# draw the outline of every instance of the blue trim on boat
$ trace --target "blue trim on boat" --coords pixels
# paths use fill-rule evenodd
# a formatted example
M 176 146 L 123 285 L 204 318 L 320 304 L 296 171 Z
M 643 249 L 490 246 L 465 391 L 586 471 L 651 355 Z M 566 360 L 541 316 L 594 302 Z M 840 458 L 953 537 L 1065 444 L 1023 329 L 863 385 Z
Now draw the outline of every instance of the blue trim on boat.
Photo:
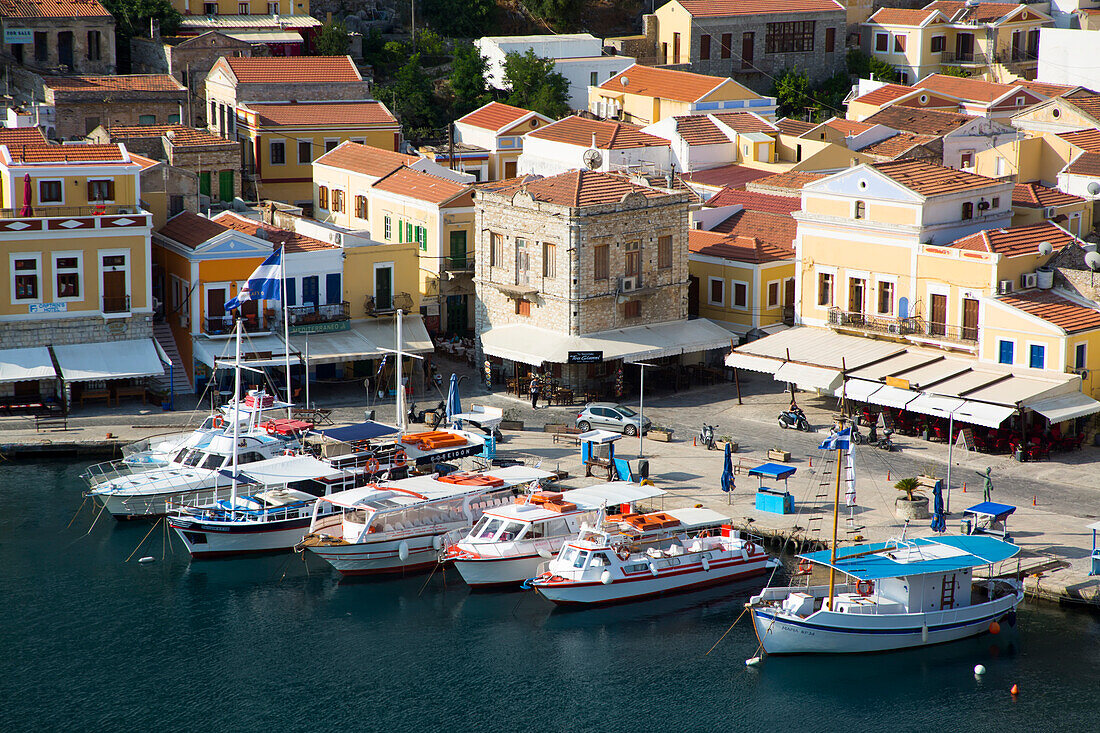
M 835 633 L 846 633 L 876 635 L 922 634 L 922 627 L 903 629 L 857 629 L 827 626 L 810 623 L 800 620 L 795 620 L 785 617 L 778 619 L 773 615 L 768 616 L 763 609 L 754 609 L 754 615 L 780 623 L 786 623 L 814 630 Z M 1013 609 L 1005 609 L 988 616 L 951 624 L 942 624 L 928 627 L 929 633 L 974 625 L 993 621 L 999 616 L 1007 613 Z

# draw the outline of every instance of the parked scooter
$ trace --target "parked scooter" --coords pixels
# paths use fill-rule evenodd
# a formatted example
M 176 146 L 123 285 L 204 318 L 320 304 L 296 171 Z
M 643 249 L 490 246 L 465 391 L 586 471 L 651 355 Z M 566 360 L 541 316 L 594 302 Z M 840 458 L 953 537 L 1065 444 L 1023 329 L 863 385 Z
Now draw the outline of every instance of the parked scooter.
M 780 427 L 784 429 L 791 428 L 810 432 L 811 428 L 805 415 L 801 408 L 796 406 L 779 414 L 778 419 Z
M 710 450 L 715 449 L 714 432 L 718 425 L 707 425 L 705 422 L 699 436 L 699 440 L 700 444 Z
M 407 416 L 409 421 L 413 423 L 425 423 L 433 429 L 443 422 L 446 416 L 446 407 L 444 402 L 440 401 L 436 408 L 432 409 L 417 410 L 416 404 L 412 402 Z
M 894 451 L 898 446 L 892 442 L 893 429 L 885 428 L 881 437 L 877 434 L 877 423 L 871 422 L 867 436 L 859 432 L 857 424 L 853 422 L 851 435 L 852 441 L 859 445 L 864 444 L 882 449 L 888 451 Z

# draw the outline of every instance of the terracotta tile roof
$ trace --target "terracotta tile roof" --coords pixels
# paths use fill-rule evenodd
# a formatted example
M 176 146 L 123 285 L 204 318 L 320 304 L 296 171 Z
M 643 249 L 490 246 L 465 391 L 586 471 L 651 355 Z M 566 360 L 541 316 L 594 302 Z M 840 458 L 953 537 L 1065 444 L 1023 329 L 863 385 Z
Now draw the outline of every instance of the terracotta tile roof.
M 227 227 L 190 211 L 184 211 L 168 220 L 164 226 L 158 231 L 159 234 L 191 249 L 195 249 L 212 238 L 228 230 Z
M 1100 152 L 1100 129 L 1090 129 L 1064 133 L 1060 133 L 1058 136 L 1067 142 L 1088 152 Z
M 726 188 L 715 195 L 706 202 L 706 207 L 716 207 L 734 205 L 740 205 L 746 210 L 785 215 L 801 209 L 801 198 Z
M 465 192 L 472 190 L 469 186 L 465 185 L 402 166 L 373 184 L 373 189 L 393 193 L 437 205 L 442 204 Z
M 758 169 L 733 164 L 714 168 L 694 171 L 682 174 L 682 179 L 690 184 L 694 184 L 706 186 L 718 186 L 728 188 L 743 189 L 748 182 L 769 176 L 769 172 Z
M 913 91 L 912 87 L 901 85 L 888 83 L 855 99 L 854 101 L 870 105 L 879 106 L 889 103 Z
M 756 113 L 748 112 L 724 112 L 722 113 L 714 113 L 713 116 L 732 129 L 739 133 L 752 133 L 756 132 L 771 133 L 778 132 L 778 128 L 773 124 Z
M 9 146 L 8 149 L 15 163 L 106 163 L 122 164 L 127 163 L 118 144 L 66 144 L 68 145 Z
M 284 246 L 287 254 L 338 248 L 338 245 L 332 244 L 261 222 L 243 217 L 233 212 L 224 212 L 215 217 L 213 221 L 227 228 L 242 232 L 265 240 L 272 243 L 273 250 Z
M 1100 95 L 1088 90 L 1083 89 L 1064 95 L 1063 98 L 1082 111 L 1095 119 L 1100 120 Z
M 687 115 L 675 117 L 676 127 L 677 132 L 688 145 L 700 145 L 723 144 L 731 143 L 730 138 L 706 115 Z
M 1086 199 L 1065 193 L 1057 189 L 1044 186 L 1037 183 L 1030 183 L 1016 184 L 1013 192 L 1012 203 L 1013 207 L 1039 208 L 1065 206 L 1085 203 Z
M 595 146 L 599 149 L 620 149 L 671 145 L 668 140 L 644 132 L 636 126 L 620 122 L 593 120 L 575 116 L 570 116 L 527 134 L 527 137 L 543 139 L 580 146 L 589 147 L 593 144 L 593 135 L 595 135 Z
M 0 17 L 45 18 L 93 17 L 110 17 L 110 13 L 97 0 L 0 0 Z
M 920 26 L 928 19 L 936 14 L 936 9 L 929 7 L 921 9 L 881 8 L 871 15 L 866 22 L 875 22 L 879 24 L 886 25 Z
M 943 136 L 976 118 L 971 116 L 957 113 L 915 109 L 894 105 L 883 108 L 863 121 L 867 123 L 883 125 L 900 131 L 926 135 Z
M 495 131 L 505 128 L 515 123 L 532 112 L 528 110 L 493 101 L 455 121 L 480 128 Z
M 847 136 L 853 136 L 866 131 L 874 127 L 874 123 L 862 122 L 834 117 L 818 125 L 828 127 Z
M 1015 79 L 1013 84 L 1024 88 L 1036 94 L 1049 98 L 1061 96 L 1078 88 L 1074 86 L 1021 79 Z
M 1063 171 L 1068 174 L 1087 176 L 1100 176 L 1100 152 L 1084 152 L 1072 161 Z
M 785 248 L 748 236 L 732 235 L 700 230 L 688 230 L 688 247 L 690 252 L 702 255 L 711 256 L 749 264 L 759 264 L 795 258 L 794 248 Z
M 538 201 L 572 207 L 580 207 L 613 203 L 618 203 L 627 193 L 639 193 L 648 198 L 657 198 L 671 195 L 665 191 L 632 183 L 624 177 L 596 171 L 576 170 L 549 177 L 539 179 L 498 191 L 505 195 L 511 195 L 520 191 L 525 191 Z
M 512 188 L 518 188 L 525 184 L 542 178 L 543 176 L 536 174 L 526 174 L 524 175 L 511 178 L 471 184 L 473 188 L 480 191 L 494 192 L 500 190 Z
M 843 6 L 833 0 L 680 0 L 680 4 L 694 17 L 720 17 L 746 15 L 772 16 L 793 13 L 814 13 L 834 11 L 844 12 Z
M 121 139 L 163 137 L 171 132 L 173 145 L 179 147 L 226 145 L 238 146 L 239 144 L 214 134 L 204 129 L 193 128 L 180 124 L 165 124 L 163 125 L 125 126 L 112 126 L 108 131 L 112 139 Z
M 132 162 L 137 163 L 140 167 L 141 171 L 144 171 L 160 163 L 159 161 L 139 155 L 134 153 L 130 153 L 130 158 Z
M 1077 333 L 1100 328 L 1100 310 L 1078 303 L 1050 290 L 1029 290 L 997 297 L 1001 302 L 1049 322 L 1069 333 Z
M 1018 5 L 1010 3 L 989 2 L 972 5 L 965 2 L 950 0 L 938 0 L 926 6 L 926 10 L 938 10 L 942 12 L 952 21 L 994 22 L 1016 10 Z
M 314 164 L 320 164 L 377 177 L 382 177 L 403 166 L 411 164 L 417 160 L 416 156 L 409 155 L 347 141 L 314 160 Z
M 730 79 L 723 77 L 711 76 L 682 71 L 638 65 L 634 64 L 601 84 L 600 89 L 665 99 L 689 102 L 696 101 Z M 622 83 L 623 77 L 629 81 L 625 87 Z
M 381 101 L 331 101 L 324 102 L 246 103 L 243 107 L 257 113 L 261 124 L 268 125 L 318 126 L 343 126 L 379 124 L 397 126 L 397 121 Z
M 965 78 L 935 74 L 930 74 L 913 85 L 914 87 L 952 96 L 964 100 L 975 102 L 990 103 L 1002 97 L 1014 88 L 1010 85 L 990 82 L 970 77 Z
M 7 145 L 11 146 L 22 145 L 44 145 L 48 144 L 47 140 L 39 127 L 26 127 L 24 128 L 0 128 L 0 145 Z
M 813 123 L 787 118 L 781 118 L 775 124 L 779 131 L 784 134 L 798 136 L 817 126 Z
M 1037 247 L 1044 242 L 1052 243 L 1055 253 L 1075 242 L 1074 238 L 1063 229 L 1049 222 L 1043 222 L 1026 226 L 986 230 L 959 239 L 947 245 L 959 249 L 1001 254 L 1007 257 L 1037 254 Z
M 888 138 L 859 149 L 859 152 L 873 156 L 878 156 L 893 159 L 907 152 L 915 147 L 936 141 L 939 137 L 931 135 L 922 135 L 906 132 L 902 132 Z
M 764 189 L 783 189 L 790 190 L 792 195 L 801 196 L 800 191 L 804 185 L 823 178 L 826 174 L 804 171 L 788 171 L 782 173 L 766 176 L 753 181 L 747 186 L 748 190 L 758 191 Z
M 363 79 L 348 56 L 334 57 L 314 56 L 295 56 L 291 57 L 223 57 L 239 83 L 270 83 L 274 81 L 287 83 L 359 82 Z
M 898 160 L 871 164 L 874 168 L 895 181 L 922 195 L 931 196 L 964 190 L 985 188 L 1002 184 L 998 180 L 917 160 Z
M 44 85 L 56 91 L 71 92 L 86 92 L 99 90 L 108 91 L 139 92 L 181 92 L 187 89 L 169 74 L 135 74 L 133 75 L 103 76 L 43 76 Z
M 792 249 L 797 232 L 797 222 L 788 214 L 778 214 L 759 211 L 743 210 L 732 215 L 712 228 L 711 231 L 722 233 L 733 236 L 742 236 L 751 237 L 784 249 Z

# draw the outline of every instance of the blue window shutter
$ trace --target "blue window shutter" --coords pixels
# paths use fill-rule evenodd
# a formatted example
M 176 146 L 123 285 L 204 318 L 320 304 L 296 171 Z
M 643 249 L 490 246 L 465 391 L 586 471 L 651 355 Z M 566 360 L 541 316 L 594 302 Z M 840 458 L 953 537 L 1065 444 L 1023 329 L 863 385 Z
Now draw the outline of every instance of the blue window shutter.
M 1030 353 L 1029 366 L 1032 368 L 1043 369 L 1045 362 L 1045 347 L 1041 345 L 1030 345 Z
M 326 304 L 333 304 L 342 302 L 341 274 L 337 273 L 330 273 L 326 275 Z
M 1005 340 L 1001 340 L 999 344 L 999 363 L 1004 364 L 1012 364 L 1014 361 L 1014 345 L 1012 341 Z
M 285 282 L 286 286 L 286 300 L 288 306 L 292 306 L 297 305 L 296 298 L 296 279 L 288 277 Z

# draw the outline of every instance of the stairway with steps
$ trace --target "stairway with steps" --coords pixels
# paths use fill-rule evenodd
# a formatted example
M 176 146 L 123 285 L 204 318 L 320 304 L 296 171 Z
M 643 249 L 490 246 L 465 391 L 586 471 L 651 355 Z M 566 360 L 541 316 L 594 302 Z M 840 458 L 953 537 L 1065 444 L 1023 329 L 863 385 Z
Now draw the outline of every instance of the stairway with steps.
M 166 367 L 164 375 L 153 379 L 153 383 L 157 388 L 167 392 L 171 388 L 175 395 L 192 394 L 193 390 L 171 330 L 166 322 L 154 323 L 153 329 L 154 337 L 173 365 L 171 381 L 169 377 L 169 371 Z

